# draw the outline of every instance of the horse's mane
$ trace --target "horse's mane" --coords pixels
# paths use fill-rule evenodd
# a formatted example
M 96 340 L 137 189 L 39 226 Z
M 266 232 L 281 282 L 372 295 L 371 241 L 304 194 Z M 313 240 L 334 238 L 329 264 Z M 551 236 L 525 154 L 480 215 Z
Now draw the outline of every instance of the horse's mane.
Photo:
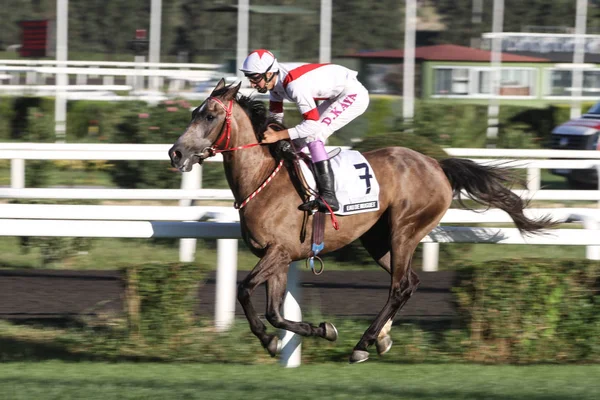
M 269 117 L 268 109 L 263 101 L 238 93 L 236 101 L 249 117 L 256 137 L 259 142 L 263 140 L 263 133 L 269 125 L 275 130 L 281 130 L 286 129 L 284 125 L 280 123 L 272 117 Z M 230 89 L 230 85 L 213 92 L 212 95 L 216 97 L 225 93 Z

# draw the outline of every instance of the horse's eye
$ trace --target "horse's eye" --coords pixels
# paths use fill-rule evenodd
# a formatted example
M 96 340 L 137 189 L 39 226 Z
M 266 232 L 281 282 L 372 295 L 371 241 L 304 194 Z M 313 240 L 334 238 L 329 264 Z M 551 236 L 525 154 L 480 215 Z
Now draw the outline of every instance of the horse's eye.
M 207 114 L 206 116 L 206 120 L 209 121 L 211 121 L 215 119 L 215 116 L 211 115 L 212 114 Z

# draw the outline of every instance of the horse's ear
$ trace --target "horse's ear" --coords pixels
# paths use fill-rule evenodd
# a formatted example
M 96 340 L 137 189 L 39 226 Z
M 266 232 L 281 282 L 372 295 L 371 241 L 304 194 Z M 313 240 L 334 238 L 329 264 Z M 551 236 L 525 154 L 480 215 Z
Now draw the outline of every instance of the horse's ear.
M 213 90 L 213 94 L 216 91 L 225 87 L 225 79 L 223 78 L 222 77 L 216 86 Z
M 234 85 L 229 86 L 228 90 L 223 97 L 224 97 L 225 100 L 230 100 L 235 99 L 236 96 L 241 86 L 242 81 L 241 83 L 240 81 L 237 85 L 233 86 Z

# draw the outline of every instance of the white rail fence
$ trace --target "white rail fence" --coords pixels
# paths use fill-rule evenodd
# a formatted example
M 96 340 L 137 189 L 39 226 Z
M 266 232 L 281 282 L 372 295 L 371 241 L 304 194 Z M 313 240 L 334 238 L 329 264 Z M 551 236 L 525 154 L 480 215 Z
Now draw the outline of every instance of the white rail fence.
M 0 190 L 0 198 L 42 199 L 86 199 L 109 200 L 179 200 L 180 206 L 190 206 L 194 200 L 233 200 L 233 196 L 229 189 L 202 189 L 202 175 L 201 166 L 196 165 L 191 173 L 182 174 L 181 189 L 129 189 L 25 188 L 25 162 L 30 159 L 41 160 L 147 160 L 168 161 L 167 152 L 171 145 L 164 144 L 85 144 L 33 143 L 0 143 L 0 159 L 11 159 L 11 188 Z M 560 168 L 585 169 L 595 167 L 600 169 L 600 152 L 588 151 L 558 150 L 469 149 L 457 148 L 449 148 L 445 150 L 452 156 L 467 157 L 504 157 L 504 160 L 484 158 L 474 160 L 480 163 L 492 163 L 501 161 L 506 167 L 528 169 L 529 185 L 527 190 L 515 190 L 520 196 L 534 200 L 560 200 L 597 201 L 600 208 L 600 190 L 594 191 L 540 190 L 540 169 L 551 168 Z M 180 261 L 193 261 L 196 241 L 192 238 L 180 240 Z M 437 243 L 425 244 L 426 263 L 423 267 L 427 270 L 436 270 L 438 257 Z M 223 157 L 219 156 L 206 160 L 212 162 L 221 162 Z M 515 160 L 505 159 L 508 157 L 517 158 L 526 156 L 526 159 Z M 548 160 L 553 157 L 572 159 Z
M 138 93 L 147 89 L 155 93 L 160 92 L 178 92 L 191 88 L 201 82 L 208 81 L 217 77 L 218 64 L 174 63 L 167 63 L 87 61 L 72 61 L 60 62 L 53 60 L 0 60 L 0 92 L 13 94 L 34 93 L 41 96 L 45 93 L 53 94 L 57 91 L 133 91 Z M 52 78 L 56 82 L 59 75 L 72 77 L 71 81 L 75 84 L 65 86 L 47 85 L 48 80 Z M 94 90 L 88 83 L 91 79 L 100 84 L 96 84 Z M 118 100 L 131 98 L 126 96 L 114 96 Z M 123 84 L 115 86 L 115 79 Z M 107 98 L 105 93 L 102 97 Z

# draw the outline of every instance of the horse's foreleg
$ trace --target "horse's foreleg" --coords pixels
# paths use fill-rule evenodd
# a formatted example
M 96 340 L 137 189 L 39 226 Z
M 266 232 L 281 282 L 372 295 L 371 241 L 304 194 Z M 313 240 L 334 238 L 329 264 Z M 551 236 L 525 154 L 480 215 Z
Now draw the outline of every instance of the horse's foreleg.
M 273 274 L 282 273 L 287 273 L 288 266 L 291 260 L 288 254 L 277 246 L 273 246 L 268 249 L 266 253 L 243 281 L 239 284 L 237 297 L 243 309 L 250 326 L 251 331 L 258 337 L 261 343 L 268 351 L 272 357 L 277 353 L 278 340 L 277 335 L 267 334 L 265 326 L 258 316 L 251 301 L 251 296 L 255 289 L 270 278 Z
M 326 322 L 321 323 L 318 327 L 306 322 L 301 322 L 291 321 L 283 318 L 281 314 L 282 304 L 283 304 L 287 283 L 287 270 L 280 270 L 268 279 L 266 284 L 267 288 L 267 307 L 266 318 L 274 327 L 293 332 L 302 336 L 318 336 L 334 342 L 337 338 L 337 331 L 333 324 Z

